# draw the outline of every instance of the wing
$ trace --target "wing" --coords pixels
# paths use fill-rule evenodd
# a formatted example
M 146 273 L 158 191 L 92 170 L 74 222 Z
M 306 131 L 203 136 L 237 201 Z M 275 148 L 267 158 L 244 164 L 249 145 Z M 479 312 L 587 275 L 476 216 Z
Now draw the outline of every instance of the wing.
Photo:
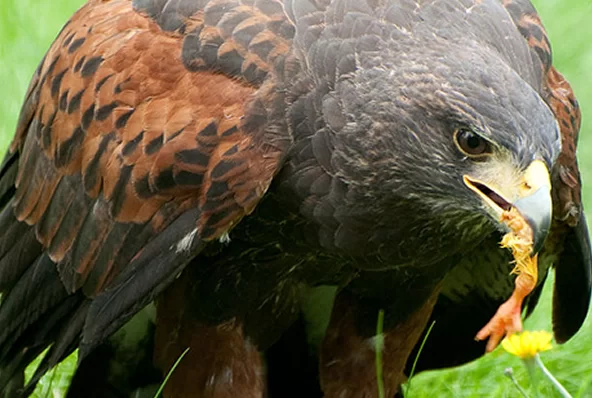
M 578 103 L 570 85 L 552 64 L 552 57 L 550 43 L 541 21 L 529 0 L 514 0 L 503 2 L 517 27 L 524 36 L 532 50 L 538 55 L 542 62 L 544 74 L 543 86 L 545 99 L 556 116 L 561 131 L 562 143 L 562 151 L 552 171 L 554 223 L 545 250 L 559 257 L 555 262 L 556 272 L 553 303 L 553 326 L 557 342 L 565 342 L 580 329 L 588 311 L 592 281 L 591 275 L 592 263 L 590 256 L 590 244 L 586 221 L 582 208 L 580 175 L 576 157 L 576 148 L 581 121 L 581 115 Z
M 244 3 L 223 1 L 91 0 L 66 24 L 35 73 L 20 116 L 16 134 L 0 171 L 0 230 L 5 231 L 0 240 L 0 289 L 4 293 L 0 310 L 0 363 L 2 367 L 1 386 L 49 345 L 53 344 L 36 378 L 79 345 L 81 358 L 163 290 L 207 243 L 224 235 L 257 205 L 278 169 L 290 141 L 284 124 L 281 78 L 283 59 L 288 51 L 293 30 L 285 18 L 280 4 L 269 0 Z

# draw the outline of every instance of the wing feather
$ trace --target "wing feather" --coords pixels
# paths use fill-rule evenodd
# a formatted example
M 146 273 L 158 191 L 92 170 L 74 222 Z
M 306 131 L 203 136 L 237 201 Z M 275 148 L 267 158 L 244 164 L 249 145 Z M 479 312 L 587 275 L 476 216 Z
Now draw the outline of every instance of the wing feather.
M 4 295 L 0 308 L 0 319 L 5 327 L 0 334 L 0 356 L 11 370 L 0 381 L 4 385 L 33 358 L 15 354 L 28 348 L 37 353 L 54 342 L 36 377 L 82 343 L 82 357 L 162 291 L 209 241 L 219 238 L 253 210 L 277 172 L 290 141 L 284 122 L 271 120 L 284 105 L 281 90 L 275 86 L 275 73 L 280 73 L 292 33 L 279 3 L 269 0 L 251 2 L 203 1 L 90 1 L 77 12 L 60 33 L 35 74 L 25 100 L 14 139 L 0 171 L 0 200 L 6 204 L 0 216 L 0 229 L 7 231 L 0 241 L 0 282 Z M 47 325 L 35 344 L 28 339 L 41 324 Z
M 504 0 L 504 5 L 533 52 L 540 58 L 543 70 L 543 96 L 555 115 L 561 132 L 562 150 L 552 170 L 553 202 L 554 221 L 544 250 L 559 256 L 555 263 L 556 273 L 553 303 L 553 326 L 557 341 L 565 342 L 580 329 L 588 311 L 592 286 L 592 263 L 590 253 L 590 243 L 584 215 L 581 194 L 581 180 L 576 157 L 576 148 L 581 122 L 581 112 L 573 91 L 570 85 L 560 72 L 552 65 L 552 57 L 550 41 L 539 17 L 530 0 Z

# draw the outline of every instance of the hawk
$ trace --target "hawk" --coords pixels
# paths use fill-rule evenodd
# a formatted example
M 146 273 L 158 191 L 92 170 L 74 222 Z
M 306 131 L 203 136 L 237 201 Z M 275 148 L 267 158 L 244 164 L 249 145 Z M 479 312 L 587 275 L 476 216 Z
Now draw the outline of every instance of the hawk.
M 407 363 L 431 318 L 437 322 L 419 362 L 420 369 L 457 365 L 482 355 L 487 346 L 493 348 L 504 334 L 521 328 L 504 320 L 534 307 L 549 268 L 556 267 L 553 318 L 555 338 L 562 343 L 578 331 L 587 313 L 590 295 L 590 244 L 580 197 L 580 181 L 575 152 L 581 114 L 569 84 L 552 65 L 549 40 L 529 0 L 89 0 L 63 28 L 36 71 L 25 98 L 15 135 L 0 169 L 0 326 L 0 389 L 27 397 L 45 372 L 78 348 L 80 368 L 92 369 L 91 355 L 139 311 L 155 300 L 154 364 L 165 375 L 188 347 L 188 351 L 165 386 L 165 397 L 237 397 L 289 396 L 292 385 L 270 395 L 268 384 L 283 362 L 266 362 L 262 353 L 275 349 L 311 303 L 310 289 L 330 285 L 338 289 L 318 355 L 318 380 L 325 397 L 377 397 L 376 357 L 376 316 L 384 312 L 383 376 L 386 396 L 393 396 L 405 378 Z M 499 216 L 514 209 L 531 229 L 539 276 L 525 292 L 514 286 L 512 254 L 498 244 L 509 228 Z M 22 370 L 47 348 L 31 381 L 22 385 Z M 503 303 L 519 291 L 520 299 Z

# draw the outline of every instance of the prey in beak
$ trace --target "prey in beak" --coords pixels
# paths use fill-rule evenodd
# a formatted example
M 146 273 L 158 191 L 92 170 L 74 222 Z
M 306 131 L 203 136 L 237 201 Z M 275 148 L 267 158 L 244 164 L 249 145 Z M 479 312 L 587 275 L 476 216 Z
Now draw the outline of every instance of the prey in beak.
M 504 189 L 496 187 L 465 175 L 463 179 L 468 188 L 477 194 L 488 205 L 493 216 L 501 222 L 503 213 L 509 211 L 513 208 L 521 215 L 531 228 L 533 232 L 533 254 L 538 253 L 542 248 L 549 231 L 552 219 L 552 206 L 550 174 L 545 164 L 539 160 L 534 160 L 524 172 L 520 182 L 517 186 L 505 186 Z
M 522 330 L 521 312 L 524 299 L 536 286 L 538 279 L 537 255 L 543 246 L 551 225 L 552 213 L 551 185 L 549 172 L 545 164 L 539 160 L 535 160 L 526 169 L 517 183 L 499 184 L 503 189 L 465 175 L 463 179 L 468 188 L 477 194 L 487 206 L 489 212 L 497 219 L 507 232 L 501 242 L 501 246 L 510 249 L 514 257 L 515 267 L 512 272 L 517 274 L 514 291 L 509 299 L 499 307 L 495 315 L 476 335 L 477 340 L 489 339 L 486 349 L 491 352 L 506 334 L 511 334 Z

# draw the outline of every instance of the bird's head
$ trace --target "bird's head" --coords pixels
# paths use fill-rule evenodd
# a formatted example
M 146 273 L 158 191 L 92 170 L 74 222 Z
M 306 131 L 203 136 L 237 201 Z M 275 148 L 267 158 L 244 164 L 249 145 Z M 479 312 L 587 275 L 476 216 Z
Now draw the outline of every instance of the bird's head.
M 502 211 L 515 207 L 531 226 L 534 232 L 535 250 L 540 249 L 550 227 L 552 206 L 549 171 L 560 151 L 559 129 L 553 114 L 527 77 L 519 74 L 490 48 L 466 43 L 457 45 L 448 42 L 424 47 L 410 44 L 410 48 L 386 48 L 371 56 L 359 57 L 356 71 L 336 85 L 343 112 L 350 120 L 340 130 L 342 139 L 337 140 L 334 163 L 338 166 L 341 177 L 358 196 L 365 197 L 362 208 L 351 208 L 352 214 L 365 213 L 374 218 L 377 232 L 373 237 L 377 247 L 402 261 L 414 259 L 424 261 L 438 254 L 470 248 L 494 231 L 506 232 L 507 226 L 500 221 Z

